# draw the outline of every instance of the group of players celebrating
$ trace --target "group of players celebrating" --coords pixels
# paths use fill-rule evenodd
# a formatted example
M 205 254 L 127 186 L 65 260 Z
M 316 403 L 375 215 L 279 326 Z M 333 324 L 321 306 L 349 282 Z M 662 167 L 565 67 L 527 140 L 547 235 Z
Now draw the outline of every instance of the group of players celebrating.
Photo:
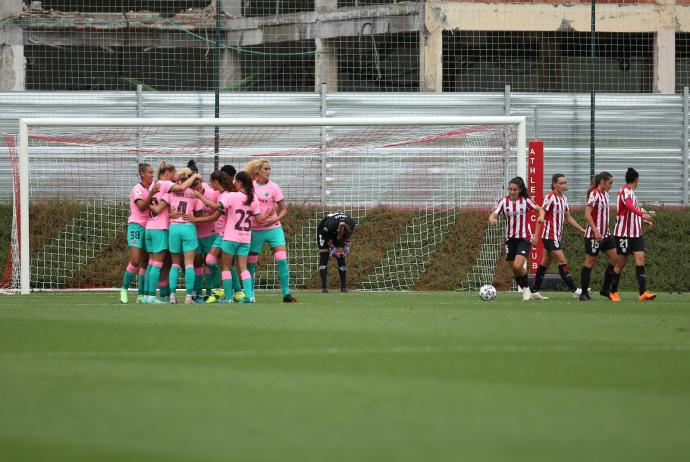
M 158 167 L 157 181 L 153 181 L 153 168 L 148 164 L 139 164 L 140 182 L 131 189 L 127 237 L 129 249 L 129 261 L 124 276 L 120 297 L 122 303 L 128 303 L 128 287 L 138 274 L 138 292 L 137 303 L 177 303 L 176 292 L 184 264 L 185 303 L 255 303 L 254 286 L 256 268 L 262 248 L 268 243 L 276 262 L 284 302 L 290 303 L 298 301 L 290 294 L 289 285 L 290 278 L 285 237 L 281 223 L 288 210 L 280 187 L 270 180 L 271 167 L 267 159 L 258 159 L 250 162 L 239 172 L 229 164 L 210 174 L 210 184 L 204 183 L 193 160 L 186 167 L 178 170 L 172 164 L 162 161 Z M 201 296 L 205 279 L 206 297 Z
M 519 177 L 511 179 L 508 185 L 508 195 L 500 200 L 489 218 L 489 224 L 497 224 L 499 215 L 505 216 L 506 259 L 511 265 L 515 280 L 522 292 L 523 301 L 548 299 L 539 293 L 545 275 L 551 263 L 555 260 L 561 277 L 575 297 L 582 301 L 590 301 L 589 285 L 591 272 L 599 253 L 604 252 L 610 260 L 603 279 L 600 294 L 614 302 L 620 302 L 619 287 L 620 276 L 629 256 L 634 256 L 640 301 L 654 300 L 657 296 L 646 289 L 645 246 L 642 229 L 643 225 L 652 226 L 652 216 L 639 206 L 635 193 L 639 180 L 639 174 L 634 168 L 628 168 L 625 177 L 625 184 L 618 190 L 616 222 L 612 236 L 609 229 L 609 192 L 613 185 L 613 176 L 606 171 L 593 176 L 587 195 L 585 210 L 586 227 L 584 228 L 572 217 L 565 193 L 567 189 L 567 177 L 561 173 L 552 175 L 551 190 L 545 197 L 542 205 L 538 206 L 530 197 L 523 179 Z M 581 272 L 580 285 L 578 289 L 570 272 L 562 246 L 562 237 L 564 221 L 568 223 L 583 234 L 586 257 Z M 528 282 L 526 260 L 531 246 L 536 246 L 538 235 L 542 240 L 545 252 L 536 272 L 532 286 Z M 538 217 L 533 235 L 528 224 L 529 213 L 536 210 Z

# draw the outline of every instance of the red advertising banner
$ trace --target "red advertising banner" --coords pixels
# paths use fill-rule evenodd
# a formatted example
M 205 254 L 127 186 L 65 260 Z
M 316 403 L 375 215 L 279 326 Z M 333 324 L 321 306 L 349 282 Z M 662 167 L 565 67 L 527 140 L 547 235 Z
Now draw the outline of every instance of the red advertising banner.
M 544 168 L 543 159 L 543 140 L 531 140 L 529 143 L 527 164 L 528 162 L 528 172 L 527 185 L 529 193 L 537 205 L 541 205 L 543 201 Z M 531 247 L 529 258 L 529 273 L 534 274 L 543 256 L 544 249 L 541 239 L 539 239 L 536 247 Z M 538 216 L 537 212 L 531 212 L 529 216 L 529 225 L 532 233 L 534 233 Z

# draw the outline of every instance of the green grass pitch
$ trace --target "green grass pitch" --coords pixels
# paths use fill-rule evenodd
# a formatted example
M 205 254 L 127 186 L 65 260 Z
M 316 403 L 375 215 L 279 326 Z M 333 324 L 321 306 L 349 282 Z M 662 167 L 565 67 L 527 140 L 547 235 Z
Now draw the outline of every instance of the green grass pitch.
M 617 461 L 686 460 L 690 451 L 690 295 L 662 293 L 654 303 L 637 303 L 635 293 L 624 293 L 620 305 L 602 300 L 582 304 L 561 293 L 546 302 L 521 302 L 517 294 L 500 293 L 496 302 L 480 302 L 476 294 L 444 293 L 298 293 L 300 304 L 283 304 L 276 293 L 258 293 L 258 305 L 119 305 L 117 293 L 99 294 L 34 294 L 28 297 L 0 296 L 0 444 L 3 460 L 98 461 L 144 460 L 149 461 L 479 461 Z

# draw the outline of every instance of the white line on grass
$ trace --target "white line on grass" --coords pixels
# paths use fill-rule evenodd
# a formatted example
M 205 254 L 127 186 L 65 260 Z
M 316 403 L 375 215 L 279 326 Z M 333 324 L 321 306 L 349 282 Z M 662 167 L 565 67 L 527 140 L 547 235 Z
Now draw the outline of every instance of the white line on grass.
M 690 346 L 668 345 L 659 346 L 596 347 L 554 346 L 550 347 L 532 346 L 491 346 L 477 347 L 467 346 L 445 347 L 387 347 L 341 348 L 337 347 L 310 349 L 258 350 L 233 350 L 200 352 L 178 351 L 134 351 L 112 352 L 81 351 L 43 352 L 0 352 L 0 357 L 51 358 L 57 359 L 122 358 L 173 358 L 177 357 L 220 358 L 269 357 L 285 357 L 331 355 L 404 354 L 481 353 L 479 354 L 512 353 L 662 353 L 690 352 Z

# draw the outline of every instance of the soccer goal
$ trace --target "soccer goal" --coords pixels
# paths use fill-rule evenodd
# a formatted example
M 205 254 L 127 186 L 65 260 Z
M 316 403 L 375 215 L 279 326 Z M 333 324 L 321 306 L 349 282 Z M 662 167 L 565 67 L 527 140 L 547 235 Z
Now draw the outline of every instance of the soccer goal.
M 315 226 L 326 213 L 343 210 L 356 220 L 352 254 L 348 259 L 348 278 L 352 289 L 378 290 L 454 289 L 492 283 L 502 247 L 502 228 L 486 226 L 487 213 L 505 191 L 507 179 L 517 174 L 527 177 L 525 117 L 446 117 L 205 119 L 201 118 L 99 119 L 67 118 L 21 119 L 18 136 L 4 137 L 13 162 L 13 220 L 8 262 L 1 284 L 9 291 L 111 288 L 119 285 L 128 254 L 125 241 L 129 191 L 138 181 L 137 164 L 146 162 L 155 169 L 162 159 L 182 168 L 193 158 L 205 180 L 218 165 L 232 164 L 239 170 L 249 160 L 266 157 L 271 163 L 273 180 L 282 188 L 289 210 L 283 225 L 287 240 L 292 284 L 296 289 L 318 287 L 318 257 L 315 240 Z M 259 289 L 273 289 L 279 284 L 272 256 L 266 248 L 260 257 L 256 282 Z

